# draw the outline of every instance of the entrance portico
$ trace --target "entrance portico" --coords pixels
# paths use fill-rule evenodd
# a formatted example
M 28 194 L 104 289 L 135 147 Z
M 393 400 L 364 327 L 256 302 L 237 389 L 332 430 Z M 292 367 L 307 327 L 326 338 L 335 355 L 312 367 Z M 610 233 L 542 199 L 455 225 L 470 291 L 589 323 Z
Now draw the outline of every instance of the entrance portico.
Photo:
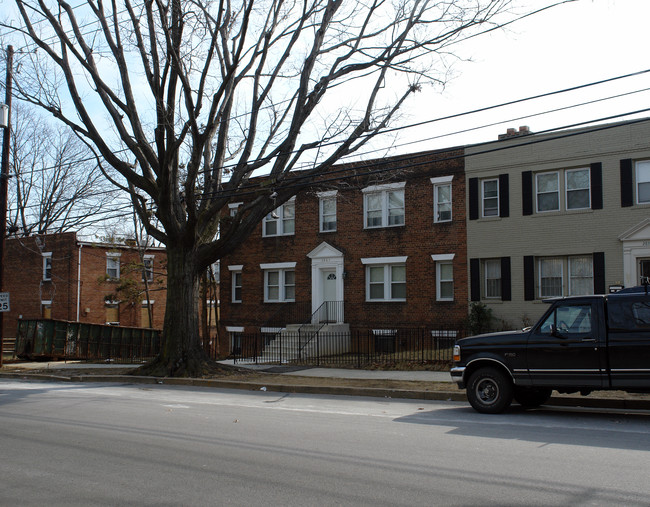
M 636 286 L 642 284 L 642 277 L 650 277 L 650 218 L 647 218 L 618 237 L 623 245 L 624 285 L 628 287 Z
M 336 323 L 344 322 L 343 308 L 344 282 L 344 270 L 343 253 L 324 241 L 307 255 L 311 260 L 312 266 L 311 270 L 312 286 L 312 312 L 318 320 Z M 331 304 L 332 308 L 328 308 L 326 312 L 317 312 L 326 302 Z

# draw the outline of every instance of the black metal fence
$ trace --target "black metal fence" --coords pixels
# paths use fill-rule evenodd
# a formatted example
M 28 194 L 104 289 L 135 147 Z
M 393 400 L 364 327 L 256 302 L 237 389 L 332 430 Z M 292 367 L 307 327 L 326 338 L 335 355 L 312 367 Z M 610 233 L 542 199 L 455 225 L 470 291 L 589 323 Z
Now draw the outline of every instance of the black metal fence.
M 371 366 L 381 367 L 415 365 L 446 365 L 452 361 L 454 343 L 464 332 L 460 330 L 405 329 L 383 330 L 355 331 L 341 333 L 327 332 L 290 332 L 239 334 L 232 336 L 231 351 L 235 362 L 242 362 L 262 364 L 274 364 L 361 368 Z
M 101 360 L 119 363 L 132 363 L 145 362 L 157 356 L 160 350 L 161 342 L 159 330 L 72 322 L 47 319 L 49 320 L 19 320 L 16 341 L 15 355 L 22 358 L 37 359 L 52 358 L 74 360 Z

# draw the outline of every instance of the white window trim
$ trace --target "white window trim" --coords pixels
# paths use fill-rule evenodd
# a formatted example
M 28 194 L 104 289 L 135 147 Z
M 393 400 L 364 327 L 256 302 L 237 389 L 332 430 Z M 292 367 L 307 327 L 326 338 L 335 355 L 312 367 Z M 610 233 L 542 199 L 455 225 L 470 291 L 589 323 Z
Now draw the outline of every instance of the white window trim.
M 367 193 L 372 193 L 381 192 L 389 190 L 404 189 L 407 182 L 399 182 L 397 183 L 393 183 L 377 185 L 369 186 L 362 189 L 362 193 L 366 194 Z
M 592 204 L 591 201 L 591 190 L 592 186 L 591 177 L 591 171 L 589 167 L 579 167 L 581 168 L 564 169 L 564 199 L 565 197 L 564 208 L 568 211 L 580 210 L 587 209 L 591 209 Z M 568 195 L 569 191 L 568 186 L 568 177 L 569 173 L 574 172 L 581 171 L 585 171 L 586 169 L 588 176 L 588 185 L 586 189 L 575 189 L 573 190 L 587 190 L 588 194 L 588 204 L 586 207 L 574 208 L 568 208 Z
M 295 205 L 295 196 L 294 196 L 278 207 L 274 210 L 279 217 L 268 221 L 268 214 L 263 218 L 262 225 L 262 236 L 265 237 L 291 236 L 295 235 L 295 224 L 296 220 Z M 287 204 L 292 204 L 294 207 L 294 232 L 284 232 L 284 206 L 289 205 Z M 266 234 L 266 224 L 270 222 L 275 222 L 277 226 L 277 234 Z
M 451 261 L 455 258 L 455 253 L 451 253 L 449 254 L 435 254 L 431 255 L 431 257 L 434 262 L 438 262 Z
M 389 218 L 388 199 L 388 192 L 391 191 L 400 190 L 404 191 L 407 182 L 400 182 L 398 183 L 394 183 L 369 186 L 362 189 L 363 199 L 363 229 L 376 229 L 394 227 L 405 227 L 406 204 L 405 193 L 403 197 L 404 201 L 404 222 L 400 224 L 388 225 Z M 368 210 L 367 206 L 368 198 L 370 194 L 381 194 L 382 198 L 382 205 L 381 209 L 382 213 L 382 221 L 381 225 L 375 226 L 367 226 L 367 216 Z
M 229 267 L 228 265 L 228 270 L 231 271 L 242 271 L 243 269 L 243 265 L 230 265 Z
M 43 262 L 42 279 L 45 281 L 49 281 L 53 278 L 51 277 L 52 261 L 52 252 L 46 252 L 42 253 Z M 50 267 L 50 274 L 51 275 L 47 276 L 47 262 L 49 259 Z
M 149 275 L 150 274 L 151 276 L 146 278 L 148 282 L 152 282 L 154 279 L 155 274 L 154 276 L 153 262 L 155 258 L 155 255 L 151 254 L 147 254 L 143 256 L 143 282 L 144 280 L 144 276 L 145 274 Z M 147 261 L 151 261 L 151 269 L 150 271 L 148 270 L 146 265 Z
M 237 213 L 238 209 L 243 203 L 244 202 L 238 202 L 234 203 L 230 203 L 228 204 L 229 212 L 229 216 L 233 216 Z
M 453 174 L 448 176 L 434 177 L 430 178 L 430 182 L 435 185 L 438 184 L 444 184 L 451 183 L 453 179 Z
M 50 305 L 51 307 L 52 303 L 52 300 L 41 300 L 41 305 L 43 306 Z
M 264 303 L 276 303 L 295 302 L 295 297 L 292 299 L 286 299 L 284 272 L 293 270 L 295 275 L 296 262 L 285 262 L 283 263 L 272 263 L 260 264 L 260 267 L 263 271 L 263 277 Z M 279 290 L 278 299 L 268 299 L 268 271 L 279 271 L 279 277 L 278 282 L 279 284 Z M 294 291 L 295 289 L 295 283 L 294 285 Z
M 448 254 L 434 254 L 430 256 L 435 263 L 436 268 L 436 301 L 454 301 L 453 295 L 455 291 L 453 272 L 453 260 L 455 256 L 455 253 Z M 440 284 L 441 280 L 440 273 L 440 266 L 443 264 L 452 264 L 452 277 L 451 281 L 452 285 L 452 298 L 441 297 Z M 450 280 L 445 280 L 446 283 Z
M 502 293 L 498 296 L 488 296 L 487 292 L 488 288 L 488 280 L 487 265 L 489 262 L 493 262 L 499 266 L 499 278 L 493 280 L 497 280 L 501 283 L 502 278 L 501 267 L 501 263 L 500 259 L 496 258 L 490 258 L 482 260 L 483 282 L 483 291 L 482 298 L 489 300 L 502 300 Z
M 434 216 L 434 223 L 440 223 L 451 222 L 453 219 L 453 196 L 452 192 L 453 187 L 452 185 L 453 175 L 449 176 L 437 177 L 430 178 L 431 183 L 433 184 L 434 204 L 433 212 Z M 437 189 L 442 186 L 450 186 L 450 199 L 449 203 L 451 207 L 452 206 L 450 218 L 446 220 L 442 220 L 438 218 L 438 194 Z
M 584 254 L 586 255 L 571 255 L 567 256 L 566 260 L 567 264 L 567 294 L 570 296 L 577 295 L 575 296 L 589 295 L 593 294 L 594 286 L 593 288 L 594 282 L 593 255 Z M 591 280 L 591 293 L 585 294 L 573 294 L 571 288 L 573 278 L 577 278 L 581 279 L 587 277 L 576 277 L 573 274 L 571 268 L 571 259 L 589 259 L 591 263 L 591 276 L 589 277 Z
M 319 232 L 324 233 L 337 232 L 337 217 L 338 211 L 336 198 L 339 192 L 335 190 L 333 191 L 318 192 L 317 195 L 319 199 Z M 323 201 L 327 199 L 332 199 L 332 197 L 335 201 L 335 212 L 334 216 L 335 220 L 335 225 L 334 229 L 324 230 L 323 227 L 323 220 L 324 216 L 323 211 Z
M 647 163 L 650 167 L 650 160 L 639 160 L 634 162 L 634 183 L 635 203 L 638 205 L 646 205 L 650 204 L 650 200 L 646 201 L 639 201 L 639 185 L 640 181 L 639 176 L 639 168 L 641 164 L 646 165 Z
M 273 270 L 286 269 L 295 268 L 297 264 L 296 262 L 286 262 L 282 263 L 264 263 L 260 264 L 260 269 L 265 270 Z
M 244 331 L 244 327 L 242 326 L 226 326 L 226 331 L 229 333 L 243 333 Z
M 390 273 L 389 267 L 397 265 L 406 265 L 407 256 L 398 256 L 394 257 L 368 258 L 361 258 L 362 264 L 367 266 L 366 271 L 366 302 L 402 302 L 406 301 L 406 298 L 394 298 L 392 297 Z M 380 299 L 370 299 L 370 283 L 368 266 L 384 266 L 384 298 Z M 391 297 L 386 297 L 386 295 L 390 295 Z
M 565 297 L 565 264 L 568 258 L 567 256 L 550 256 L 548 257 L 538 257 L 536 269 L 537 269 L 538 293 L 538 297 L 541 299 L 556 297 Z M 553 296 L 542 296 L 542 285 L 541 262 L 544 260 L 552 260 L 557 259 L 561 260 L 560 265 L 561 269 L 560 273 L 561 285 L 561 294 Z
M 237 286 L 241 292 L 243 285 L 236 285 L 236 276 L 238 275 L 242 276 L 242 269 L 236 270 L 230 269 L 231 267 L 229 266 L 231 273 L 231 303 L 242 303 L 241 294 L 239 299 L 236 298 L 236 290 Z M 240 281 L 241 284 L 241 278 Z
M 535 191 L 534 195 L 535 199 L 535 205 L 536 213 L 556 213 L 562 209 L 562 204 L 560 198 L 561 193 L 560 182 L 560 170 L 556 170 L 554 171 L 543 171 L 535 173 Z M 539 190 L 538 180 L 538 176 L 542 175 L 555 174 L 557 179 L 557 188 L 556 192 L 558 196 L 558 206 L 556 209 L 542 210 L 539 209 L 539 201 L 538 197 L 540 193 Z M 544 192 L 545 194 L 549 194 L 551 192 Z
M 500 209 L 500 185 L 499 178 L 486 178 L 481 180 L 481 218 L 491 218 L 500 217 L 501 210 Z M 495 197 L 489 197 L 489 199 L 497 199 L 497 213 L 494 215 L 485 215 L 485 182 L 496 182 L 497 193 Z
M 117 262 L 117 275 L 114 277 L 109 277 L 113 280 L 118 280 L 120 279 L 121 271 L 121 263 L 120 261 L 121 257 L 121 253 L 109 252 L 107 252 L 106 255 L 107 260 L 106 269 L 106 273 L 108 277 L 108 259 L 116 260 Z

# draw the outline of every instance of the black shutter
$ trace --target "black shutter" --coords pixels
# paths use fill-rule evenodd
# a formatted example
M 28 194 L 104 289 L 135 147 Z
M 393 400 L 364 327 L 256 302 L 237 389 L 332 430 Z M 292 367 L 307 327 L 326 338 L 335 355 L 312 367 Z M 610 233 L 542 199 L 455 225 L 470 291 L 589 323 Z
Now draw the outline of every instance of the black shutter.
M 477 258 L 471 258 L 470 261 L 470 295 L 471 301 L 480 301 L 480 260 Z
M 479 193 L 478 178 L 469 178 L 469 220 L 475 220 L 479 218 Z
M 499 177 L 499 217 L 509 217 L 509 174 L 500 174 Z
M 534 256 L 524 256 L 524 300 L 530 301 L 535 299 L 535 285 L 534 262 Z
M 629 207 L 633 206 L 634 196 L 633 180 L 632 163 L 632 159 L 624 159 L 620 161 L 620 175 L 621 197 L 621 207 Z
M 594 291 L 595 294 L 606 294 L 605 273 L 605 259 L 604 252 L 593 252 L 593 269 Z
M 530 171 L 523 171 L 522 174 L 522 212 L 524 216 L 531 215 L 533 214 L 533 195 L 532 172 Z
M 603 197 L 602 174 L 602 163 L 598 162 L 599 163 L 592 163 L 590 168 L 591 188 L 591 209 L 603 209 Z
M 501 257 L 501 299 L 504 301 L 511 301 L 511 264 L 510 257 Z

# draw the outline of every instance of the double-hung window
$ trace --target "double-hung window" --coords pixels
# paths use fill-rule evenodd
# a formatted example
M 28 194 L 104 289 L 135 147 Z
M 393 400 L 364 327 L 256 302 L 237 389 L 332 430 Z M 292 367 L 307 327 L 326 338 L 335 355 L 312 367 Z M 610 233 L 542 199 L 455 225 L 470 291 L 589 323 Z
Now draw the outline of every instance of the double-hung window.
M 364 199 L 364 228 L 373 228 L 403 226 L 405 222 L 405 207 L 404 192 L 405 182 L 403 183 L 380 185 L 374 186 L 363 189 Z
M 233 265 L 227 267 L 231 273 L 231 302 L 236 303 L 242 302 L 242 273 L 243 265 Z
M 559 297 L 563 295 L 563 262 L 562 258 L 543 258 L 539 260 L 539 281 L 540 297 L 542 298 L 553 297 Z
M 636 162 L 636 186 L 637 204 L 646 204 L 650 203 L 650 160 L 640 161 Z
M 143 259 L 143 281 L 153 282 L 154 278 L 154 255 L 145 255 Z
M 569 280 L 569 295 L 584 295 L 593 294 L 594 290 L 593 264 L 593 260 L 591 256 L 573 256 L 568 258 Z
M 319 193 L 319 232 L 332 232 L 337 230 L 337 202 L 336 191 L 326 192 Z
M 436 265 L 436 301 L 453 301 L 454 297 L 453 266 L 453 259 L 456 254 L 435 254 L 431 256 Z
M 559 211 L 560 208 L 559 199 L 559 172 L 548 172 L 536 174 L 536 192 L 537 212 Z
M 114 280 L 118 280 L 120 277 L 120 253 L 107 253 L 106 262 L 106 274 L 109 279 Z
M 452 183 L 451 183 L 453 176 L 445 176 L 441 177 L 431 178 L 434 188 L 434 223 L 444 222 L 452 221 Z
M 366 267 L 366 301 L 406 301 L 406 256 L 403 257 L 369 258 L 362 258 L 361 261 Z
M 482 217 L 492 217 L 499 216 L 499 179 L 488 179 L 486 180 L 482 180 L 481 184 L 482 192 Z
M 291 302 L 295 301 L 295 262 L 285 263 L 261 264 L 260 266 L 264 273 L 264 302 Z
M 42 254 L 43 262 L 43 281 L 51 281 L 52 256 L 52 252 L 47 252 Z
M 293 198 L 277 208 L 266 216 L 263 221 L 263 237 L 273 236 L 292 235 L 295 233 L 295 198 Z
M 574 169 L 565 171 L 566 205 L 566 210 L 577 209 L 585 209 L 590 208 L 590 168 L 582 168 L 580 169 Z
M 486 259 L 484 262 L 484 290 L 486 299 L 498 299 L 502 297 L 501 289 L 502 285 L 501 274 L 501 259 Z

